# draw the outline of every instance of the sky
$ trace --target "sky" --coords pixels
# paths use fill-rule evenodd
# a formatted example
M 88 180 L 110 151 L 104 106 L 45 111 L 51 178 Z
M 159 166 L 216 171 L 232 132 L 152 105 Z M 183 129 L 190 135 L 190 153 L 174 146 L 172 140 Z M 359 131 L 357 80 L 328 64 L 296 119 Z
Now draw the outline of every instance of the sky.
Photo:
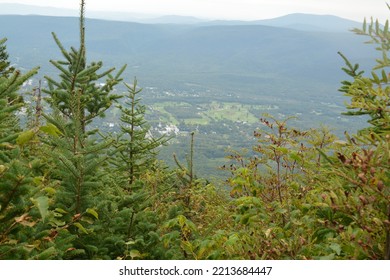
M 154 15 L 177 15 L 192 16 L 209 19 L 228 19 L 251 20 L 272 18 L 292 13 L 305 13 L 334 15 L 362 22 L 364 18 L 371 18 L 378 19 L 383 24 L 390 16 L 390 12 L 386 4 L 386 0 L 86 0 L 87 10 L 102 11 L 116 11 L 147 14 Z M 33 5 L 78 9 L 80 0 L 0 0 L 0 3 L 19 3 Z

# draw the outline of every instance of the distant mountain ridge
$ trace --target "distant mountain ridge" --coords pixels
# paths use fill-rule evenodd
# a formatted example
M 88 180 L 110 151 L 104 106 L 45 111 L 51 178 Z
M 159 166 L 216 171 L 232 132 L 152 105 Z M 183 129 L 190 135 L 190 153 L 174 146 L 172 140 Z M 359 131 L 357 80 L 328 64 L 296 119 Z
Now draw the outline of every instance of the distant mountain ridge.
M 269 19 L 249 21 L 229 20 L 210 20 L 187 16 L 169 15 L 157 17 L 149 15 L 123 12 L 113 12 L 87 11 L 87 17 L 92 18 L 109 20 L 133 22 L 153 24 L 172 24 L 207 25 L 262 25 L 287 28 L 298 30 L 309 31 L 342 32 L 347 32 L 356 27 L 360 27 L 361 23 L 331 15 L 317 15 L 297 13 Z M 57 16 L 67 16 L 74 17 L 79 15 L 77 9 L 66 9 L 11 3 L 0 3 L 0 15 L 34 15 Z
M 318 15 L 308 14 L 296 13 L 272 19 L 265 20 L 261 20 L 257 21 L 258 24 L 277 27 L 282 27 L 295 29 L 299 30 L 314 31 L 325 31 L 329 32 L 348 31 L 354 28 L 361 27 L 362 23 L 354 21 L 341 18 L 336 16 L 330 15 Z
M 208 20 L 189 16 L 168 15 L 159 17 L 156 18 L 146 19 L 139 21 L 142 23 L 147 23 L 166 24 L 200 24 L 204 23 L 207 24 Z
M 47 6 L 42 6 L 30 5 L 15 3 L 0 3 L 0 15 L 31 15 L 54 16 L 76 17 L 79 15 L 79 11 L 76 9 L 71 9 L 59 8 Z M 128 21 L 141 21 L 146 18 L 149 18 L 149 16 L 142 14 L 122 12 L 113 12 L 109 11 L 105 12 L 99 11 L 93 11 L 89 10 L 85 13 L 87 17 L 92 18 L 109 20 Z
M 93 58 L 105 61 L 112 65 L 127 63 L 130 71 L 148 82 L 158 82 L 169 86 L 190 83 L 204 83 L 206 87 L 225 87 L 230 85 L 233 90 L 249 86 L 252 92 L 256 92 L 254 86 L 259 80 L 262 87 L 270 88 L 272 84 L 279 87 L 287 88 L 289 82 L 295 86 L 301 83 L 314 84 L 318 82 L 326 84 L 340 80 L 342 61 L 336 52 L 341 51 L 352 59 L 356 58 L 361 62 L 367 61 L 372 49 L 362 43 L 363 39 L 351 33 L 306 31 L 256 24 L 229 25 L 217 24 L 144 24 L 127 22 L 87 19 L 87 35 L 88 51 Z M 18 63 L 27 68 L 41 65 L 43 70 L 51 69 L 48 65 L 49 59 L 58 56 L 58 50 L 51 36 L 51 31 L 55 31 L 65 46 L 78 46 L 78 19 L 73 17 L 21 16 L 2 15 L 0 19 L 0 37 L 7 37 L 10 55 L 18 58 Z M 285 84 L 278 84 L 277 79 L 283 79 Z

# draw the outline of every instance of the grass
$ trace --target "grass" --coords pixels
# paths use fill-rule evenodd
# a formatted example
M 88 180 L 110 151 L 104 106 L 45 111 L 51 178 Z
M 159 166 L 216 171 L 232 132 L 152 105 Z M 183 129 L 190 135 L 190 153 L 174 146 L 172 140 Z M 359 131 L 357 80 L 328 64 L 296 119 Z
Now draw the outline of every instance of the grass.
M 221 103 L 213 102 L 208 106 L 208 110 L 204 114 L 208 117 L 217 120 L 221 120 L 240 121 L 252 123 L 256 122 L 258 120 L 250 111 L 250 106 L 237 103 Z
M 156 103 L 151 106 L 153 113 L 158 115 L 160 120 L 164 122 L 176 125 L 182 122 L 193 125 L 208 125 L 212 120 L 217 121 L 221 121 L 226 120 L 235 122 L 239 121 L 240 122 L 254 123 L 258 122 L 258 116 L 252 112 L 263 112 L 278 109 L 278 106 L 268 105 L 255 105 L 241 104 L 237 102 L 218 102 L 214 101 L 210 103 L 192 104 L 184 102 L 168 102 Z

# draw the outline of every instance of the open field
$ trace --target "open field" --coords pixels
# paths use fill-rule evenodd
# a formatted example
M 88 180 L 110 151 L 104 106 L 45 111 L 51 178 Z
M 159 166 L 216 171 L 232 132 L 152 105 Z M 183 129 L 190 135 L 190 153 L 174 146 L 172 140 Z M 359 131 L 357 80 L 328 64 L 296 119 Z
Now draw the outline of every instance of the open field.
M 148 114 L 154 115 L 158 115 L 158 119 L 162 122 L 168 123 L 176 125 L 183 123 L 189 125 L 208 125 L 214 121 L 224 121 L 241 122 L 253 124 L 259 121 L 259 112 L 267 112 L 278 109 L 278 106 L 274 105 L 253 105 L 243 104 L 236 102 L 220 102 L 214 101 L 210 103 L 194 104 L 183 102 L 168 102 L 156 103 L 149 106 Z

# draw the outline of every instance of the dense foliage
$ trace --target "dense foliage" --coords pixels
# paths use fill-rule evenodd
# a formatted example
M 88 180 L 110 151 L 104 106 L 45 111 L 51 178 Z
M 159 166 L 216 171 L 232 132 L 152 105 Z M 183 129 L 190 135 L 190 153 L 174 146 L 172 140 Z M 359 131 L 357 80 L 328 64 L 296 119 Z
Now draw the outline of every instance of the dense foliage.
M 123 67 L 114 75 L 115 68 L 104 71 L 102 62 L 88 62 L 85 42 L 84 1 L 81 1 L 80 32 L 80 46 L 67 51 L 54 33 L 54 38 L 63 56 L 63 60 L 50 61 L 59 73 L 59 78 L 46 77 L 49 87 L 35 90 L 33 104 L 24 102 L 20 86 L 39 70 L 34 69 L 24 75 L 10 66 L 4 40 L 0 40 L 0 259 L 390 259 L 390 97 L 389 74 L 385 71 L 390 65 L 388 57 L 390 36 L 388 21 L 383 27 L 377 22 L 366 23 L 355 33 L 370 37 L 370 42 L 377 44 L 382 56 L 368 76 L 340 53 L 347 65 L 343 69 L 352 80 L 343 81 L 340 91 L 350 98 L 346 115 L 368 115 L 368 126 L 354 135 L 345 134 L 345 140 L 340 140 L 326 128 L 312 129 L 304 131 L 289 126 L 290 117 L 282 120 L 266 114 L 258 121 L 261 128 L 253 132 L 254 145 L 252 151 L 229 151 L 228 157 L 229 163 L 221 167 L 229 176 L 228 180 L 217 185 L 196 176 L 193 160 L 195 150 L 196 134 L 191 132 L 186 166 L 174 155 L 177 169 L 168 168 L 156 156 L 160 146 L 168 143 L 166 138 L 153 137 L 144 116 L 146 108 L 142 105 L 136 80 L 131 84 L 124 83 L 128 90 L 126 97 L 115 93 L 115 86 L 122 82 Z M 110 108 L 124 98 L 124 105 L 117 105 L 122 125 L 119 133 L 106 134 L 93 124 Z M 21 109 L 33 112 L 23 128 L 18 118 Z M 49 104 L 51 109 L 42 111 L 41 101 Z

